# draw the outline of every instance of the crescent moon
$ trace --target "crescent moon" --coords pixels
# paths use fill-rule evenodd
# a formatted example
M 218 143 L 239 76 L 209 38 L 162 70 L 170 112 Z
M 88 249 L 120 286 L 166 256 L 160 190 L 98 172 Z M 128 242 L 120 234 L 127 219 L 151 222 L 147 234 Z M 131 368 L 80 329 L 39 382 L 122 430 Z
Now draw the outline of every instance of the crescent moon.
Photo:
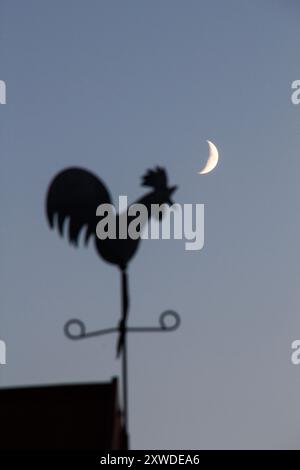
M 209 155 L 206 163 L 204 167 L 197 173 L 202 175 L 210 172 L 216 167 L 218 163 L 219 157 L 218 149 L 217 148 L 211 141 L 207 140 L 208 145 L 209 149 Z

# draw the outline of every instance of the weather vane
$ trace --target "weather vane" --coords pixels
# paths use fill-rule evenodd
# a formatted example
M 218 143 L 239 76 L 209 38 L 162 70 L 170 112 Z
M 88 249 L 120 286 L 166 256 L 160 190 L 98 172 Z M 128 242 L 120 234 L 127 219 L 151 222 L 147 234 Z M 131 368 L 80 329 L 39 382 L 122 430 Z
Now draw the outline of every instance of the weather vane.
M 117 349 L 117 357 L 122 357 L 123 399 L 123 417 L 125 430 L 128 431 L 128 387 L 127 332 L 141 333 L 146 332 L 170 332 L 178 328 L 180 324 L 180 317 L 175 311 L 167 310 L 160 315 L 158 325 L 151 327 L 129 327 L 127 324 L 129 308 L 128 267 L 129 263 L 137 251 L 142 236 L 134 239 L 130 237 L 101 239 L 96 236 L 96 228 L 100 218 L 96 214 L 98 206 L 104 204 L 111 204 L 111 197 L 103 182 L 96 176 L 87 170 L 79 168 L 68 168 L 59 173 L 52 181 L 48 190 L 46 201 L 47 218 L 51 228 L 56 227 L 61 236 L 63 235 L 65 221 L 69 218 L 68 237 L 71 244 L 78 245 L 79 237 L 82 229 L 86 227 L 85 244 L 93 237 L 97 254 L 107 262 L 114 264 L 121 270 L 121 318 L 118 326 L 106 329 L 102 329 L 95 331 L 87 331 L 84 323 L 77 319 L 71 319 L 65 325 L 64 332 L 68 338 L 75 340 L 94 337 L 118 332 Z M 171 196 L 177 187 L 168 187 L 166 170 L 158 167 L 154 170 L 149 170 L 143 177 L 142 185 L 153 189 L 138 200 L 135 204 L 143 204 L 150 212 L 151 204 L 165 204 L 172 205 Z M 117 228 L 122 222 L 122 214 L 115 214 L 115 220 Z M 132 218 L 127 207 L 126 214 L 127 228 Z

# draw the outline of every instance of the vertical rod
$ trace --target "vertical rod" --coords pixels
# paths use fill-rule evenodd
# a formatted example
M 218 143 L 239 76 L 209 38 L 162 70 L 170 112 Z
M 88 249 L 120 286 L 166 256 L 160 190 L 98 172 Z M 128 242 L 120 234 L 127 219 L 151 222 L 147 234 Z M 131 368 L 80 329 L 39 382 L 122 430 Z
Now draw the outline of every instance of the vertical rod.
M 123 379 L 123 396 L 124 418 L 124 423 L 126 438 L 127 445 L 126 446 L 129 451 L 129 440 L 128 407 L 128 375 L 127 348 L 127 335 L 125 334 L 123 349 L 122 354 L 122 365 L 123 373 L 122 371 Z
M 117 354 L 122 354 L 122 367 L 123 389 L 123 411 L 124 423 L 126 438 L 126 446 L 129 450 L 129 442 L 128 431 L 129 427 L 128 420 L 128 377 L 127 336 L 127 322 L 129 302 L 128 293 L 128 279 L 127 274 L 125 269 L 123 269 L 121 274 L 122 278 L 122 316 L 120 324 L 120 334 L 119 338 Z

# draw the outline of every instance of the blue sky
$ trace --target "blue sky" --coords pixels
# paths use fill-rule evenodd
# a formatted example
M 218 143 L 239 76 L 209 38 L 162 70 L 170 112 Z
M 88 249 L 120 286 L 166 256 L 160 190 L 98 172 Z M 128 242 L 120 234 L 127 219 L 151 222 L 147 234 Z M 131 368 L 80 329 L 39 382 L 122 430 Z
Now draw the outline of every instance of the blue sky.
M 115 325 L 119 317 L 119 271 L 98 259 L 92 246 L 76 250 L 47 228 L 44 212 L 45 193 L 53 174 L 70 165 L 85 166 L 103 178 L 113 195 L 126 194 L 132 202 L 145 193 L 139 181 L 146 169 L 158 164 L 167 167 L 171 184 L 178 184 L 176 203 L 205 203 L 205 246 L 201 252 L 187 252 L 180 241 L 144 241 L 130 268 L 131 305 L 130 320 L 131 325 L 154 325 L 161 311 L 171 308 L 181 313 L 182 328 L 171 335 L 130 336 L 130 428 L 133 448 L 299 448 L 300 434 L 300 370 L 290 364 L 291 342 L 300 337 L 299 192 L 300 107 L 291 105 L 291 82 L 300 78 L 299 56 L 299 6 L 297 1 L 263 0 L 151 0 L 26 1 L 0 0 L 0 78 L 7 83 L 7 104 L 0 109 L 0 124 L 1 296 L 0 335 L 7 343 L 7 365 L 0 370 L 0 386 L 27 384 L 108 380 L 119 373 L 119 363 L 115 359 L 115 340 L 110 337 L 73 344 L 63 336 L 63 325 L 70 317 L 81 317 L 91 329 Z M 197 173 L 207 158 L 206 138 L 218 144 L 221 162 L 213 173 L 200 177 Z

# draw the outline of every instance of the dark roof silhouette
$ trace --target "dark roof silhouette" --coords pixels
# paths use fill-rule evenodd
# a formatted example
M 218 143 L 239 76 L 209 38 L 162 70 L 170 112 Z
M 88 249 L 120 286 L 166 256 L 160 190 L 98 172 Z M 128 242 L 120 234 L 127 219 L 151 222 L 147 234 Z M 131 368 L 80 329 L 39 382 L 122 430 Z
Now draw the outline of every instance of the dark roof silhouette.
M 126 449 L 126 433 L 122 427 L 117 394 L 117 379 L 113 379 L 110 383 L 103 383 L 68 385 L 60 385 L 8 388 L 0 389 L 0 417 L 1 429 L 0 450 L 77 450 Z

